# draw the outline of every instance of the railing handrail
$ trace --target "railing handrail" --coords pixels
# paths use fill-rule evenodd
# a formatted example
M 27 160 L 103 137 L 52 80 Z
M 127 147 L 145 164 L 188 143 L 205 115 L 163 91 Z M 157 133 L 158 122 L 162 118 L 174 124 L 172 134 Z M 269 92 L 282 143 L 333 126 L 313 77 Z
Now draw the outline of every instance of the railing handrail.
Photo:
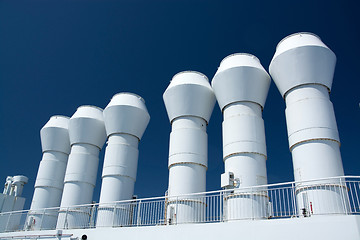
M 166 196 L 127 200 L 108 203 L 96 203 L 66 207 L 57 207 L 0 213 L 0 232 L 4 232 L 79 228 L 84 229 L 98 227 L 117 227 L 168 225 L 187 223 L 203 223 L 245 219 L 249 220 L 282 218 L 307 217 L 314 215 L 347 214 L 360 214 L 360 176 L 340 176 L 336 177 L 302 181 L 270 184 L 250 187 L 244 187 L 174 196 Z

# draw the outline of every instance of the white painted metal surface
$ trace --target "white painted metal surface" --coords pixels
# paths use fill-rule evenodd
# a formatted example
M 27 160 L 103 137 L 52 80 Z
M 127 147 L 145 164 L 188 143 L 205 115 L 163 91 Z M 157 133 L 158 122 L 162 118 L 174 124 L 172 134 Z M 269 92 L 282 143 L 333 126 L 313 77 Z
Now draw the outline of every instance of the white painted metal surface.
M 21 197 L 24 185 L 28 182 L 28 178 L 26 176 L 19 175 L 15 176 L 8 176 L 4 185 L 3 195 L 9 195 L 19 197 Z
M 24 206 L 25 200 L 25 198 L 12 195 L 7 195 L 0 193 L 0 228 L 0 232 L 9 231 L 16 231 L 19 229 L 19 225 L 23 224 L 22 219 L 25 219 L 24 214 L 21 215 L 17 214 L 10 214 L 13 212 L 20 211 L 22 211 Z M 8 214 L 1 215 L 1 213 L 5 213 L 3 212 L 12 212 Z M 6 218 L 5 215 L 9 215 Z
M 185 71 L 175 75 L 163 96 L 164 101 L 169 118 L 172 125 L 172 130 L 170 135 L 169 158 L 169 177 L 168 194 L 169 198 L 166 209 L 166 221 L 170 222 L 175 220 L 179 223 L 193 221 L 201 216 L 197 213 L 202 211 L 205 206 L 202 201 L 196 201 L 190 198 L 177 199 L 170 196 L 200 192 L 204 192 L 206 188 L 207 152 L 207 140 L 206 125 L 208 124 L 215 102 L 215 96 L 206 76 L 200 73 L 191 71 Z
M 286 102 L 286 117 L 290 151 L 292 152 L 295 181 L 299 181 L 340 176 L 344 174 L 340 152 L 340 142 L 332 103 L 329 98 L 329 93 L 332 83 L 336 60 L 336 56 L 316 35 L 309 33 L 297 33 L 283 39 L 278 46 L 269 68 L 274 81 Z M 320 213 L 327 212 L 331 209 L 337 213 L 342 213 L 347 207 L 341 198 L 344 187 L 341 181 L 325 181 L 323 188 L 313 188 L 310 183 L 299 186 L 298 195 L 300 206 L 306 210 L 311 206 L 313 212 Z M 334 209 L 329 205 L 329 198 L 341 207 Z M 338 186 L 330 190 L 325 187 L 329 185 Z
M 4 189 L 3 193 L 0 193 L 0 213 L 6 212 L 21 211 L 23 210 L 25 199 L 21 197 L 24 185 L 28 182 L 28 178 L 26 176 L 19 175 L 15 176 L 8 176 L 4 185 Z M 20 224 L 22 215 L 11 215 L 11 214 L 6 217 L 4 215 L 0 215 L 0 232 L 6 231 L 13 231 L 17 230 Z
M 103 112 L 100 108 L 92 106 L 80 106 L 71 118 L 69 122 L 69 134 L 71 146 L 71 151 L 68 160 L 64 182 L 64 188 L 61 203 L 61 207 L 64 211 L 60 211 L 57 224 L 57 227 L 61 228 L 65 226 L 70 226 L 74 227 L 82 221 L 86 221 L 90 214 L 89 212 L 74 208 L 68 209 L 72 206 L 82 204 L 88 204 L 92 202 L 93 190 L 95 186 L 97 172 L 99 160 L 99 153 L 106 139 L 106 133 L 103 118 Z
M 28 182 L 28 178 L 25 176 L 19 175 L 12 177 L 12 189 L 10 195 L 14 195 L 16 197 L 21 197 L 22 195 L 24 185 Z
M 29 215 L 27 220 L 30 228 L 33 229 L 38 229 L 41 223 L 43 211 L 42 209 L 60 206 L 61 198 L 64 184 L 64 180 L 67 162 L 70 151 L 70 143 L 68 130 L 69 118 L 64 116 L 52 116 L 48 122 L 43 127 L 40 132 L 43 156 L 39 166 L 38 172 L 35 184 L 35 188 Z M 53 212 L 44 217 L 42 226 L 50 229 L 56 227 L 57 216 L 57 212 Z
M 25 198 L 21 197 L 16 197 L 12 195 L 8 195 L 2 194 L 0 192 L 0 213 L 3 212 L 7 212 L 24 210 L 23 209 L 25 201 Z
M 221 63 L 212 81 L 212 85 L 218 102 L 223 114 L 223 158 L 225 165 L 225 174 L 233 173 L 233 186 L 226 187 L 235 189 L 234 193 L 226 196 L 225 209 L 226 207 L 226 218 L 229 220 L 248 217 L 263 218 L 267 217 L 267 210 L 268 197 L 266 193 L 266 189 L 257 189 L 257 192 L 251 192 L 248 188 L 245 192 L 241 188 L 267 184 L 266 163 L 266 149 L 264 123 L 262 117 L 262 109 L 264 106 L 270 84 L 270 78 L 256 57 L 249 54 L 232 54 L 224 59 Z M 242 205 L 242 211 L 236 210 Z
M 12 176 L 7 176 L 4 186 L 3 194 L 6 195 L 10 195 L 12 180 Z
M 127 225 L 131 218 L 118 217 L 124 215 L 128 216 L 131 210 L 130 206 L 124 206 L 116 208 L 112 207 L 113 202 L 132 199 L 134 191 L 134 187 L 136 179 L 139 152 L 138 149 L 138 144 L 150 120 L 150 116 L 145 105 L 144 101 L 140 96 L 130 93 L 119 93 L 114 96 L 103 112 L 105 125 L 108 138 L 108 145 L 106 149 L 102 177 L 102 184 L 100 198 L 100 207 L 98 212 L 96 225 L 97 227 L 106 226 L 113 224 L 118 225 Z M 108 203 L 111 203 L 110 208 Z

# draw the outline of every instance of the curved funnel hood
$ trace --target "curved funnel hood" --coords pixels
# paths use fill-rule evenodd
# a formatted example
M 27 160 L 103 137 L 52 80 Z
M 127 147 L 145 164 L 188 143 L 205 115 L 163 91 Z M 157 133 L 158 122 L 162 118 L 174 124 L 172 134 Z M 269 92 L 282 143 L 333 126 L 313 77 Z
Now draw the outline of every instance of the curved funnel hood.
M 110 102 L 105 109 L 103 113 L 106 130 L 108 136 L 115 133 L 124 133 L 136 136 L 140 140 L 150 120 L 150 116 L 145 105 L 145 101 L 139 96 L 135 94 L 131 93 L 121 93 L 114 95 Z
M 330 92 L 331 89 L 336 61 L 336 55 L 323 43 L 319 37 L 311 33 L 297 33 L 284 38 L 278 45 L 275 54 L 269 66 L 269 71 L 282 96 L 285 97 L 285 94 L 291 89 L 299 85 L 312 84 L 319 84 L 327 87 Z
M 242 53 L 238 53 L 227 56 L 222 62 L 212 81 L 212 86 L 221 110 L 226 106 L 231 103 L 243 101 L 248 101 L 258 103 L 263 108 L 266 100 L 270 84 L 270 77 L 262 66 L 258 58 L 250 54 Z
M 215 96 L 206 76 L 198 72 L 192 71 L 184 71 L 186 72 L 181 72 L 175 75 L 170 83 L 163 96 L 164 101 L 169 118 L 171 123 L 175 118 L 181 116 L 196 116 L 204 119 L 208 123 L 210 119 L 211 114 L 216 101 Z
M 101 149 L 106 139 L 106 133 L 103 118 L 103 113 L 102 109 L 95 106 L 85 105 L 84 106 L 80 106 L 71 118 L 69 124 L 69 133 L 71 145 L 78 143 L 83 143 L 90 144 L 96 146 Z
M 70 144 L 68 128 L 69 122 L 69 117 L 56 115 L 58 116 L 52 116 L 48 122 L 44 126 L 41 130 L 40 133 L 42 149 L 43 152 L 50 151 L 57 151 L 69 154 L 71 149 Z

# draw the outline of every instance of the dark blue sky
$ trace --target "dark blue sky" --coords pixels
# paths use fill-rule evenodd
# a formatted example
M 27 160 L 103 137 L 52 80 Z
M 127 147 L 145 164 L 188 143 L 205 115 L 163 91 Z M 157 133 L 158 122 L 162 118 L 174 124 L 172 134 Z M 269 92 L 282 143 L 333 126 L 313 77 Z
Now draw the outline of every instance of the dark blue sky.
M 360 113 L 359 105 L 360 25 L 357 1 L 256 1 L 178 1 L 168 0 L 158 1 L 56 0 L 8 1 L 0 0 L 0 137 L 1 151 L 0 184 L 5 181 L 6 176 L 21 174 L 28 176 L 30 180 L 24 191 L 28 209 L 31 199 L 38 166 L 42 156 L 39 131 L 52 115 L 58 114 L 71 116 L 79 105 L 90 104 L 104 108 L 115 93 L 126 91 L 137 93 L 145 99 L 151 118 L 149 125 L 139 146 L 140 152 L 138 174 L 135 192 L 139 197 L 160 196 L 167 190 L 168 171 L 167 165 L 170 125 L 162 99 L 162 95 L 173 75 L 184 70 L 196 70 L 205 74 L 211 79 L 222 59 L 228 55 L 237 52 L 245 52 L 255 54 L 267 70 L 277 44 L 284 36 L 301 31 L 315 32 L 337 54 L 337 64 L 331 97 L 335 110 L 342 144 L 341 148 L 345 173 L 349 175 L 360 175 L 359 147 Z M 268 157 L 267 166 L 269 183 L 293 180 L 292 162 L 288 146 L 284 113 L 285 103 L 272 82 L 263 115 L 265 122 Z M 209 145 L 209 166 L 207 174 L 207 190 L 220 189 L 220 175 L 223 171 L 221 128 L 222 116 L 217 104 L 208 127 Z M 94 193 L 94 200 L 98 201 L 104 148 L 101 153 L 97 186 Z

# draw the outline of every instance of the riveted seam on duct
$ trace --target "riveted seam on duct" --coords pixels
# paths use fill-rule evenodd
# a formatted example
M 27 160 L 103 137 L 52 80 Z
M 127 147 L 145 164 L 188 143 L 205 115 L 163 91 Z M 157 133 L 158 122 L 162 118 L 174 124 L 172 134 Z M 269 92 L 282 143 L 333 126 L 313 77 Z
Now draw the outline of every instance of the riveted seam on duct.
M 339 148 L 341 145 L 340 141 L 334 139 L 326 138 L 311 138 L 313 139 L 309 139 L 298 142 L 289 147 L 290 151 L 291 151 L 298 145 L 309 142 L 316 141 L 331 141 L 335 142 L 339 144 Z
M 319 83 L 303 83 L 305 84 L 300 84 L 291 88 L 284 93 L 283 98 L 284 99 L 286 99 L 287 95 L 292 91 L 297 89 L 295 88 L 306 86 L 313 85 L 317 85 L 325 87 L 327 89 L 329 94 L 331 93 L 331 89 L 327 86 L 323 84 Z
M 115 132 L 113 133 L 112 133 L 108 135 L 108 139 L 106 143 L 108 144 L 109 143 L 109 139 L 111 136 L 123 134 L 126 135 L 124 134 L 132 136 L 138 139 L 139 143 L 140 141 L 139 137 L 136 136 L 136 135 L 125 132 Z M 122 143 L 110 143 L 113 144 L 124 144 Z M 127 145 L 131 146 L 130 144 L 125 144 L 123 145 Z
M 184 117 L 195 117 L 201 119 L 205 121 L 207 127 L 208 123 L 207 120 L 200 116 L 190 115 L 180 115 L 182 116 L 178 116 L 172 119 L 170 123 L 172 125 L 174 121 Z M 182 129 L 184 129 L 183 127 Z
M 125 177 L 130 179 L 134 181 L 135 182 L 136 182 L 136 178 L 134 178 L 128 175 L 120 174 L 106 174 L 102 176 L 102 179 L 108 177 L 112 177 L 116 176 Z
M 171 164 L 168 166 L 168 170 L 169 169 L 174 166 L 176 165 L 180 165 L 189 164 L 198 165 L 206 168 L 207 171 L 208 167 L 205 165 L 199 163 L 193 162 L 176 162 Z
M 243 103 L 252 103 L 260 106 L 262 112 L 263 110 L 263 106 L 257 102 L 253 101 L 246 101 L 248 100 L 243 101 L 239 100 L 241 101 L 235 101 L 228 104 L 224 106 L 222 110 L 221 109 L 223 115 L 225 113 L 223 112 L 227 109 L 226 108 L 230 107 L 234 104 Z M 248 114 L 238 114 L 241 115 L 250 115 Z
M 245 152 L 240 152 L 232 153 L 224 157 L 223 158 L 224 163 L 228 158 L 235 156 L 238 156 L 244 154 L 256 154 L 264 157 L 265 159 L 266 160 L 267 160 L 267 156 L 261 153 L 255 152 L 249 152 L 243 151 Z

